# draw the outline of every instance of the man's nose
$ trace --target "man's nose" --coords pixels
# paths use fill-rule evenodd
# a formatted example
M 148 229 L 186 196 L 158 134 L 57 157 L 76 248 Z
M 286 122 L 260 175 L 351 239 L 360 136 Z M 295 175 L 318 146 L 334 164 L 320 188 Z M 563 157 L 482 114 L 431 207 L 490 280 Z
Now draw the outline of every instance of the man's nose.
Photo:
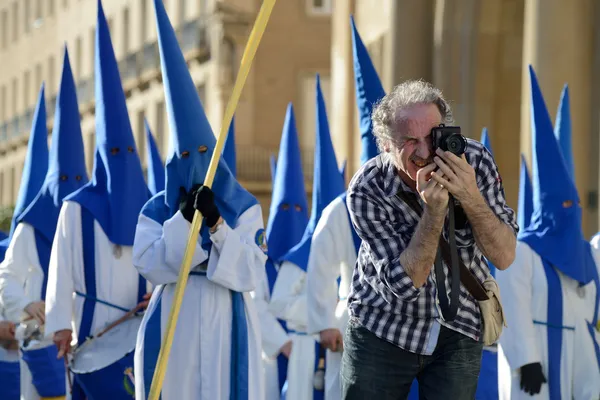
M 428 137 L 427 139 L 420 140 L 418 143 L 416 151 L 416 155 L 419 157 L 423 159 L 428 159 L 432 157 L 433 151 L 432 147 L 431 142 Z

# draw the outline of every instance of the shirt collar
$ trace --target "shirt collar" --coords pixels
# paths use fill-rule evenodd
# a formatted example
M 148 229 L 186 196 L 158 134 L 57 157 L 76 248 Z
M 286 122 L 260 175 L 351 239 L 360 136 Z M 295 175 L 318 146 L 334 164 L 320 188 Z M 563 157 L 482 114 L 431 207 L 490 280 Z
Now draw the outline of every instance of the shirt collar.
M 378 158 L 378 163 L 383 175 L 383 192 L 386 197 L 391 197 L 396 195 L 400 191 L 404 191 L 416 194 L 417 192 L 408 186 L 399 175 L 397 169 L 391 159 L 386 153 L 382 153 Z

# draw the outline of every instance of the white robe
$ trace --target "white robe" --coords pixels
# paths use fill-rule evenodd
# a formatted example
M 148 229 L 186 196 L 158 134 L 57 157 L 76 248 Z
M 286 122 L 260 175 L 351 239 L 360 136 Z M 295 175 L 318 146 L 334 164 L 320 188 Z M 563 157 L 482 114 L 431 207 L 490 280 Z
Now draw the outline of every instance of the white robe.
M 41 300 L 41 294 L 44 277 L 44 273 L 39 262 L 34 229 L 29 223 L 19 223 L 15 229 L 4 260 L 0 265 L 0 308 L 2 308 L 7 319 L 17 324 L 29 315 L 23 310 L 27 305 Z M 26 362 L 20 357 L 21 391 L 21 399 L 26 400 L 36 400 L 41 399 L 32 382 L 31 374 Z M 54 346 L 50 336 L 37 347 Z
M 504 271 L 498 271 L 496 278 L 500 287 L 503 305 L 508 326 L 501 335 L 500 342 L 511 369 L 511 399 L 549 399 L 549 383 L 544 383 L 539 394 L 531 396 L 520 389 L 520 367 L 535 362 L 541 363 L 544 375 L 548 380 L 548 356 L 547 329 L 545 325 L 533 324 L 534 320 L 543 322 L 547 321 L 547 300 L 549 296 L 546 277 L 541 258 L 525 243 L 518 241 L 516 251 L 516 258 L 511 267 Z M 562 288 L 563 306 L 563 326 L 575 329 L 562 329 L 561 370 L 561 398 L 580 400 L 597 399 L 600 394 L 600 371 L 596 357 L 593 340 L 588 330 L 587 321 L 592 321 L 596 298 L 596 288 L 593 282 L 585 286 L 583 293 L 577 291 L 578 283 L 558 271 Z M 595 264 L 600 266 L 600 251 L 594 249 Z M 600 335 L 596 333 L 596 342 L 600 343 Z
M 257 284 L 256 290 L 252 293 L 258 316 L 262 334 L 262 362 L 265 390 L 265 400 L 280 400 L 280 396 L 277 358 L 280 352 L 281 347 L 286 343 L 292 339 L 283 328 L 277 319 L 268 308 L 268 304 L 270 300 L 270 295 L 266 271 L 263 271 L 262 281 Z M 279 266 L 275 265 L 276 269 Z
M 313 235 L 307 271 L 307 281 L 306 285 L 307 299 L 307 329 L 309 334 L 317 334 L 324 329 L 337 328 L 343 337 L 348 320 L 348 312 L 346 300 L 350 290 L 353 272 L 357 256 L 346 206 L 341 198 L 337 198 L 324 209 Z M 341 388 L 340 373 L 342 353 L 327 350 L 326 354 L 325 391 L 325 400 L 341 400 Z M 341 277 L 339 288 L 336 281 Z
M 68 329 L 73 331 L 73 341 L 77 340 L 82 318 L 84 298 L 75 294 L 76 291 L 86 294 L 84 276 L 84 259 L 82 243 L 81 208 L 77 202 L 65 201 L 62 206 L 59 216 L 50 259 L 49 274 L 46 296 L 46 326 L 45 334 L 50 337 L 57 331 Z M 99 223 L 94 219 L 94 242 L 96 289 L 96 297 L 127 309 L 133 309 L 138 303 L 138 287 L 139 275 L 132 263 L 132 246 L 121 246 L 120 257 L 116 245 L 110 242 Z M 124 315 L 124 311 L 96 302 L 90 333 L 94 335 L 110 324 Z
M 258 204 L 245 211 L 239 218 L 234 230 L 225 223 L 211 236 L 212 246 L 206 276 L 191 275 L 188 280 L 170 354 L 162 391 L 162 400 L 196 399 L 203 400 L 228 399 L 230 391 L 230 364 L 232 319 L 230 290 L 243 292 L 248 330 L 249 388 L 249 400 L 264 400 L 264 389 L 261 365 L 260 327 L 255 307 L 249 292 L 255 290 L 261 279 L 261 272 L 264 268 L 266 256 L 255 243 L 256 232 L 263 229 L 262 211 Z M 162 225 L 142 214 L 139 218 L 134 247 L 134 263 L 144 277 L 157 286 L 138 333 L 135 357 L 136 400 L 144 400 L 152 382 L 152 376 L 145 376 L 144 367 L 154 370 L 154 366 L 144 366 L 145 357 L 157 357 L 160 338 L 164 337 L 178 276 L 186 246 L 190 224 L 179 211 Z M 207 253 L 200 245 L 200 235 L 192 262 L 193 271 L 207 259 Z M 151 327 L 160 328 L 160 337 Z
M 318 335 L 307 335 L 307 317 L 306 272 L 295 264 L 285 260 L 280 267 L 269 305 L 269 311 L 279 319 L 285 320 L 292 340 L 292 348 L 288 364 L 287 378 L 288 382 L 286 400 L 313 400 L 315 364 L 315 346 L 318 341 Z

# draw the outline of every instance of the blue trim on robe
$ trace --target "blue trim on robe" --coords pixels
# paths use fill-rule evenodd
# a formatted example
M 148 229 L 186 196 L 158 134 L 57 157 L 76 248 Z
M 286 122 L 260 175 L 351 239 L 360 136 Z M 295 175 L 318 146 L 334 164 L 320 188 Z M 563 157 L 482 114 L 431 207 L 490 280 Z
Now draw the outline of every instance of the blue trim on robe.
M 239 292 L 231 291 L 232 295 L 232 315 L 231 358 L 230 385 L 231 389 L 230 400 L 247 400 L 249 395 L 248 382 L 248 375 L 249 371 L 248 360 L 248 331 L 243 294 Z M 156 222 L 162 226 L 167 219 L 174 215 L 165 201 L 165 195 L 166 191 L 161 191 L 150 199 L 144 206 L 141 213 Z M 202 247 L 208 254 L 209 259 L 212 246 L 209 230 L 203 222 L 200 232 Z M 230 213 L 222 216 L 232 230 L 238 216 Z M 240 215 L 251 207 L 257 203 L 251 201 L 244 210 L 240 212 Z M 231 219 L 235 217 L 235 221 Z
M 547 305 L 547 327 L 548 375 L 549 400 L 561 400 L 561 364 L 562 342 L 562 329 L 558 328 L 563 326 L 563 298 L 562 287 L 559 276 L 555 268 L 544 259 L 542 261 L 547 281 L 548 298 Z
M 595 302 L 595 307 L 594 312 L 593 319 L 591 323 L 586 321 L 590 335 L 591 335 L 599 368 L 600 368 L 600 345 L 597 340 L 595 334 L 598 321 L 600 302 L 600 279 L 597 267 L 594 262 L 594 268 L 591 272 L 593 280 L 595 284 L 596 293 Z
M 84 283 L 87 297 L 85 298 L 82 310 L 82 317 L 78 334 L 78 345 L 82 345 L 90 334 L 95 308 L 95 302 L 93 299 L 97 297 L 96 288 L 95 265 L 95 246 L 94 219 L 90 211 L 81 206 L 82 236 L 84 269 Z

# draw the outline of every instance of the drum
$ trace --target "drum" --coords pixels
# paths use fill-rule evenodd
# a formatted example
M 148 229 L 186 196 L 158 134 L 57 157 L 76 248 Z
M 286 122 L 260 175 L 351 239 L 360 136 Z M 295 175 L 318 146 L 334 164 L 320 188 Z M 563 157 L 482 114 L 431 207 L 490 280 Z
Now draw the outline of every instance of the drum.
M 139 315 L 130 318 L 121 323 L 99 337 L 89 339 L 81 345 L 74 351 L 72 360 L 69 367 L 73 374 L 75 381 L 79 384 L 89 400 L 127 400 L 135 398 L 134 377 L 133 373 L 134 353 L 137 335 L 143 316 Z

